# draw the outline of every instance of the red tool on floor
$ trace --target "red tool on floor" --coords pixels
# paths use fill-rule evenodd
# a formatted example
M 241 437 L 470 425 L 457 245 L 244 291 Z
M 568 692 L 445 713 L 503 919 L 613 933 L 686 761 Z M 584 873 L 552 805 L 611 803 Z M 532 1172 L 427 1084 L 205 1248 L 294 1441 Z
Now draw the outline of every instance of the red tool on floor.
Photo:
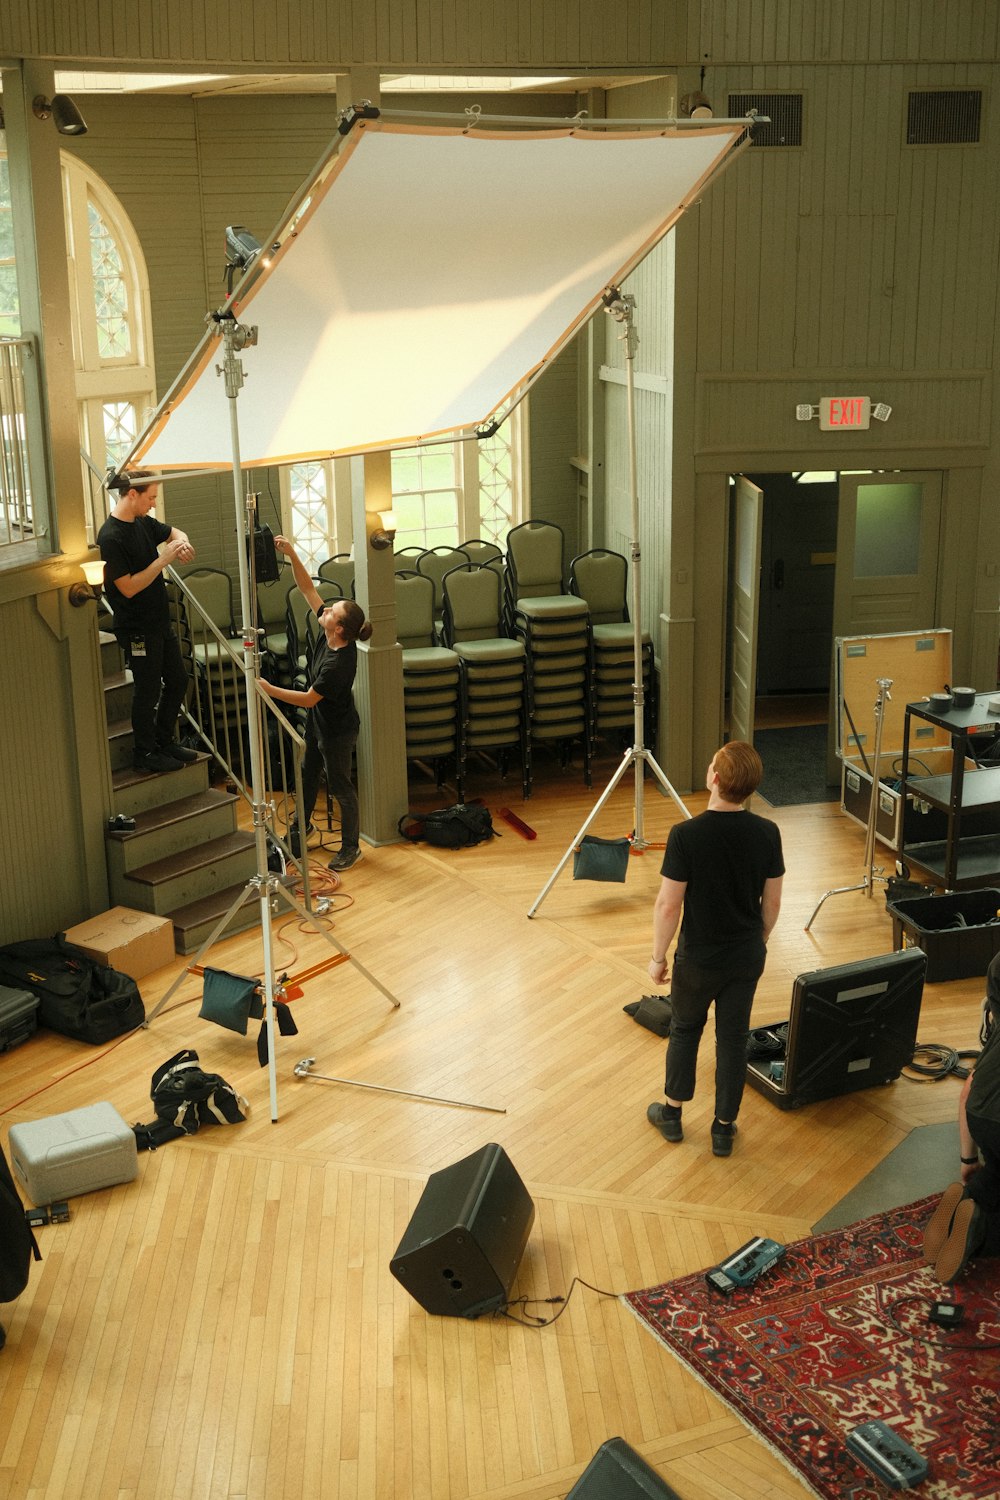
M 537 838 L 537 832 L 528 825 L 508 808 L 499 808 L 499 815 L 517 832 L 524 838 L 529 841 Z

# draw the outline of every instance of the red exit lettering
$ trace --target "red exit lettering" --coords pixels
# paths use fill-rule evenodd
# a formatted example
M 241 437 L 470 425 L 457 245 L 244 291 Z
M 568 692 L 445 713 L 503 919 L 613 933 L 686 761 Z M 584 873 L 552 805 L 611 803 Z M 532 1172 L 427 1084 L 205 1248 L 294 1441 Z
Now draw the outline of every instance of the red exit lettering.
M 862 402 L 860 398 L 854 398 L 838 399 L 831 399 L 830 426 L 858 426 L 862 419 Z

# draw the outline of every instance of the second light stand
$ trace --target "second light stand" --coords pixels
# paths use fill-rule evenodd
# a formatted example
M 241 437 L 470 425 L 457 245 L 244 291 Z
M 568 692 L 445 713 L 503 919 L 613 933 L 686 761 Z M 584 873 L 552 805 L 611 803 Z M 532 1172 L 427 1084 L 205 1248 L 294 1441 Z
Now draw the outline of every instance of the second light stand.
M 863 890 L 870 899 L 876 880 L 887 884 L 887 877 L 874 870 L 874 853 L 880 779 L 880 765 L 885 703 L 891 700 L 890 690 L 893 679 L 879 677 L 876 681 L 877 695 L 874 707 L 875 731 L 872 766 L 872 784 L 864 853 L 865 869 L 862 880 L 854 885 L 830 889 L 822 895 L 805 926 L 805 932 L 809 930 L 822 905 L 831 896 Z
M 605 311 L 624 327 L 620 337 L 625 349 L 629 478 L 631 509 L 631 619 L 633 630 L 633 668 L 634 742 L 624 755 L 621 763 L 528 913 L 529 918 L 533 917 L 578 845 L 628 770 L 634 769 L 634 826 L 630 842 L 633 848 L 642 851 L 648 846 L 644 836 L 644 770 L 647 765 L 666 793 L 672 797 L 685 818 L 692 816 L 650 751 L 643 743 L 645 698 L 643 684 L 639 516 L 634 374 L 634 362 L 638 339 L 634 324 L 635 297 L 622 294 L 616 286 L 609 286 L 602 298 Z

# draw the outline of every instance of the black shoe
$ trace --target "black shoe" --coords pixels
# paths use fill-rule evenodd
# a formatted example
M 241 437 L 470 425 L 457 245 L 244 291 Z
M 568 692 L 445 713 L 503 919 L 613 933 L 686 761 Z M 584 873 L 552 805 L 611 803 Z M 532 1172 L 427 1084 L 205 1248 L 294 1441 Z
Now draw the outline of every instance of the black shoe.
M 165 773 L 179 770 L 182 762 L 161 751 L 155 751 L 143 756 L 134 757 L 133 768 L 137 770 L 148 774 Z
M 927 1264 L 934 1266 L 950 1234 L 956 1210 L 965 1193 L 964 1185 L 960 1182 L 955 1182 L 945 1189 L 924 1231 L 923 1244 L 923 1258 Z
M 957 1205 L 948 1235 L 934 1265 L 934 1272 L 940 1281 L 951 1283 L 957 1278 L 982 1245 L 986 1229 L 985 1216 L 975 1201 L 965 1197 Z
M 344 872 L 363 860 L 363 852 L 358 848 L 343 848 L 329 861 L 328 868 L 336 872 Z
M 198 758 L 198 751 L 174 741 L 172 741 L 157 747 L 157 753 L 172 758 L 181 764 L 195 762 Z
M 289 828 L 289 846 L 293 854 L 296 859 L 301 859 L 302 853 L 298 823 L 292 823 Z M 315 831 L 313 823 L 309 822 L 306 826 L 306 838 Z
M 680 1108 L 655 1101 L 647 1107 L 647 1120 L 656 1127 L 667 1142 L 676 1143 L 683 1141 L 682 1113 Z
M 736 1123 L 722 1123 L 716 1118 L 712 1122 L 711 1133 L 713 1155 L 720 1157 L 729 1157 L 732 1153 L 733 1141 L 737 1131 Z

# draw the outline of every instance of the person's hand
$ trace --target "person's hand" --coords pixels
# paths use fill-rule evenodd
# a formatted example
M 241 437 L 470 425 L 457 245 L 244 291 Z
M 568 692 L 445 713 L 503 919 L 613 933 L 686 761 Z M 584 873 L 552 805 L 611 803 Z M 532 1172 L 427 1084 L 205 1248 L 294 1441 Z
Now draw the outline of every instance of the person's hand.
M 284 536 L 279 535 L 274 538 L 274 544 L 277 551 L 290 558 L 295 555 L 295 550 L 292 542 Z
M 261 688 L 267 696 L 272 698 L 274 697 L 273 686 L 268 680 L 259 677 L 258 681 Z
M 167 542 L 165 553 L 170 563 L 190 561 L 194 556 L 194 551 L 189 542 L 180 538 Z
M 651 980 L 655 985 L 661 985 L 666 981 L 667 965 L 666 958 L 662 962 L 658 963 L 651 960 L 648 966 L 648 973 Z

